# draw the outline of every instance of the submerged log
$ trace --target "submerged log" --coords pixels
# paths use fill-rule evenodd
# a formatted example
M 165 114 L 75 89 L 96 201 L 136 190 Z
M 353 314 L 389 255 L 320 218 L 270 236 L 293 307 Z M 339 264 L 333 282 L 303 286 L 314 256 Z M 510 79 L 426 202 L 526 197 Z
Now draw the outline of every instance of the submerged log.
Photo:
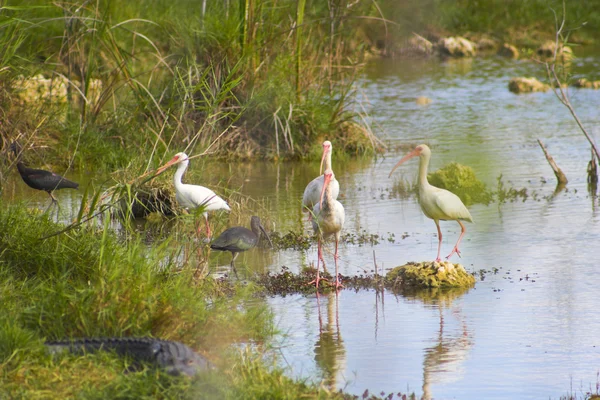
M 443 262 L 410 262 L 402 266 L 395 267 L 388 272 L 385 279 L 386 283 L 395 288 L 404 288 L 408 287 L 415 288 L 431 288 L 470 287 L 475 284 L 475 277 L 464 269 L 461 264 L 456 264 L 447 261 Z
M 568 181 L 565 175 L 562 171 L 557 165 L 556 163 L 552 157 L 548 152 L 546 148 L 539 138 L 537 141 L 542 149 L 547 160 L 553 170 L 558 182 L 558 186 L 562 186 L 567 185 Z
M 588 164 L 587 171 L 588 176 L 587 177 L 588 186 L 591 193 L 594 195 L 596 194 L 598 182 L 598 172 L 596 158 L 595 154 L 593 149 L 591 149 L 591 159 Z

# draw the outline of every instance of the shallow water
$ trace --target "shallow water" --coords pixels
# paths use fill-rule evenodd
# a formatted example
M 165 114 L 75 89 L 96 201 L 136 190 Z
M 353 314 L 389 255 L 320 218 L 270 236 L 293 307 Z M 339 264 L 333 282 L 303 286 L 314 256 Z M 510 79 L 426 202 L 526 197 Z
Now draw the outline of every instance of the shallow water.
M 394 243 L 382 239 L 376 246 L 340 245 L 340 272 L 347 275 L 373 271 L 375 258 L 378 269 L 386 269 L 415 260 L 433 260 L 437 250 L 436 225 L 422 214 L 414 196 L 399 196 L 391 190 L 394 182 L 415 180 L 418 164 L 415 159 L 398 168 L 390 180 L 388 173 L 409 146 L 427 142 L 433 152 L 430 171 L 454 161 L 473 167 L 478 177 L 493 190 L 501 174 L 505 184 L 538 196 L 522 201 L 469 206 L 475 223 L 467 225 L 467 234 L 461 246 L 462 259 L 452 258 L 471 271 L 498 269 L 466 293 L 430 293 L 409 297 L 385 292 L 344 290 L 338 295 L 274 297 L 268 300 L 283 334 L 279 339 L 282 356 L 292 375 L 310 378 L 361 395 L 368 388 L 372 393 L 413 391 L 426 398 L 495 399 L 515 398 L 524 399 L 555 398 L 573 391 L 595 390 L 600 352 L 600 325 L 596 288 L 600 275 L 600 201 L 587 192 L 586 167 L 591 155 L 588 144 L 567 111 L 550 92 L 516 96 L 507 90 L 509 78 L 516 76 L 544 76 L 544 69 L 536 63 L 491 57 L 468 60 L 373 60 L 357 88 L 375 130 L 382 131 L 392 150 L 374 160 L 336 161 L 334 137 L 334 170 L 341 187 L 340 199 L 346 210 L 345 231 L 396 235 Z M 213 187 L 225 186 L 258 201 L 247 205 L 269 222 L 267 229 L 285 232 L 309 227 L 299 209 L 303 188 L 318 173 L 319 163 L 202 164 L 193 160 L 187 180 Z M 305 252 L 254 250 L 237 258 L 238 269 L 279 271 L 283 265 L 296 272 L 300 265 L 316 263 L 316 247 Z M 600 91 L 570 89 L 573 104 L 590 133 L 600 142 L 598 111 Z M 13 176 L 4 187 L 3 198 L 22 198 L 34 205 L 43 204 L 48 195 L 27 188 Z M 555 179 L 536 141 L 539 137 L 570 180 L 566 190 L 553 196 Z M 592 55 L 577 59 L 573 67 L 574 75 L 597 79 L 600 57 Z M 76 215 L 80 193 L 66 190 L 57 192 L 66 221 Z M 449 253 L 461 230 L 456 222 L 442 222 L 442 255 Z M 211 255 L 215 270 L 227 270 L 230 254 Z M 328 244 L 325 257 L 329 270 L 333 270 L 332 244 Z M 414 102 L 419 95 L 433 99 L 431 105 L 419 106 Z M 227 223 L 227 216 L 216 216 L 217 231 Z

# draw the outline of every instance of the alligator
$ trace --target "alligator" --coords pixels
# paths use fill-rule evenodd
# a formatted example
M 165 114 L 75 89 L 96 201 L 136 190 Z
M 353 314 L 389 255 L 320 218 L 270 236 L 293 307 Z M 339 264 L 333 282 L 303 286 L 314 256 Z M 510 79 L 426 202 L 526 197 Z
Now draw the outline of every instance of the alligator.
M 148 362 L 166 370 L 171 375 L 182 375 L 193 376 L 200 372 L 214 367 L 208 360 L 196 353 L 189 347 L 179 342 L 162 340 L 145 337 L 140 338 L 132 337 L 124 337 L 122 338 L 87 338 L 45 342 L 46 346 L 52 354 L 62 353 L 68 351 L 75 354 L 82 354 L 87 352 L 106 351 L 113 351 L 118 355 L 131 357 L 135 361 Z

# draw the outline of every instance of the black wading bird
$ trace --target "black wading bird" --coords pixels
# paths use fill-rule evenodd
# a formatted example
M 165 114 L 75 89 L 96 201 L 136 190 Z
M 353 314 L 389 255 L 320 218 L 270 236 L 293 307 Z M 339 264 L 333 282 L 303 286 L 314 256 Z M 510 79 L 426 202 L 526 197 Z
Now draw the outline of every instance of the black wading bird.
M 251 221 L 251 230 L 240 226 L 229 228 L 220 234 L 210 245 L 211 249 L 222 251 L 227 251 L 231 252 L 232 256 L 231 266 L 237 277 L 237 272 L 235 268 L 234 262 L 239 253 L 254 248 L 258 243 L 261 237 L 261 233 L 265 235 L 271 246 L 273 245 L 268 235 L 257 216 L 252 216 Z
M 17 158 L 17 169 L 23 180 L 29 187 L 38 190 L 46 191 L 52 200 L 52 203 L 58 203 L 52 193 L 54 190 L 67 188 L 78 189 L 79 184 L 52 172 L 38 169 L 28 168 L 21 160 L 21 150 L 20 146 L 17 142 L 13 142 L 10 147 L 10 150 L 12 150 Z

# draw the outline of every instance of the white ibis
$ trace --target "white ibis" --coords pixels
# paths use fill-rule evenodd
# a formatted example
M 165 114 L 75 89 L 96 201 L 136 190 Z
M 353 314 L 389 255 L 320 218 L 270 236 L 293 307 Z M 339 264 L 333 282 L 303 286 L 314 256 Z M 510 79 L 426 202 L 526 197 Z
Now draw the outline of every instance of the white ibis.
M 272 243 L 265 229 L 262 225 L 258 216 L 251 216 L 251 230 L 244 227 L 238 226 L 229 228 L 222 232 L 210 245 L 211 249 L 222 251 L 229 251 L 232 255 L 231 266 L 237 277 L 237 271 L 236 273 L 234 262 L 240 252 L 244 252 L 253 248 L 260 242 L 261 234 L 264 235 L 272 247 Z
M 324 184 L 321 192 L 320 201 L 314 205 L 313 210 L 314 217 L 312 221 L 313 228 L 318 237 L 318 250 L 317 273 L 316 279 L 310 282 L 309 284 L 315 283 L 317 289 L 321 279 L 319 275 L 319 260 L 324 263 L 322 252 L 322 241 L 331 235 L 335 235 L 335 253 L 334 258 L 335 262 L 336 276 L 335 281 L 336 289 L 342 286 L 339 280 L 338 273 L 338 245 L 341 233 L 345 220 L 345 211 L 343 205 L 333 197 L 333 190 L 332 183 L 335 178 L 332 169 L 327 169 L 324 174 Z
M 461 256 L 458 247 L 462 239 L 466 232 L 466 228 L 460 220 L 473 222 L 472 218 L 468 210 L 457 195 L 447 190 L 438 188 L 430 185 L 427 179 L 427 173 L 429 162 L 431 155 L 431 151 L 427 145 L 421 144 L 405 156 L 394 166 L 389 175 L 390 178 L 396 168 L 406 161 L 416 156 L 420 156 L 418 189 L 419 193 L 419 203 L 424 214 L 429 218 L 434 220 L 437 228 L 439 241 L 436 262 L 441 262 L 440 253 L 442 238 L 439 222 L 441 220 L 456 220 L 461 227 L 461 233 L 457 242 L 451 252 L 446 258 L 450 258 L 455 253 Z
M 323 152 L 320 169 L 320 175 L 309 183 L 306 187 L 303 195 L 302 206 L 303 211 L 309 212 L 309 222 L 312 218 L 310 212 L 315 204 L 319 203 L 324 182 L 324 176 L 321 175 L 324 166 L 324 170 L 331 170 L 332 145 L 330 141 L 325 141 L 323 144 Z M 339 183 L 333 175 L 330 185 L 331 193 L 334 200 L 338 197 L 340 188 Z
M 49 171 L 38 169 L 29 168 L 21 161 L 20 148 L 18 143 L 15 142 L 11 144 L 10 148 L 14 153 L 17 158 L 17 168 L 20 175 L 24 182 L 31 188 L 47 192 L 53 203 L 57 203 L 57 199 L 53 196 L 52 192 L 55 190 L 67 188 L 78 189 L 79 185 L 78 183 L 71 181 L 59 175 Z
M 207 236 L 210 237 L 211 235 L 210 227 L 208 223 L 208 211 L 224 210 L 229 211 L 231 210 L 225 200 L 218 196 L 211 190 L 203 186 L 187 184 L 182 183 L 182 178 L 189 164 L 189 158 L 185 153 L 181 152 L 175 155 L 171 160 L 157 170 L 157 174 L 159 174 L 169 167 L 175 164 L 179 164 L 176 172 L 174 176 L 174 183 L 177 202 L 184 208 L 189 210 L 192 209 L 201 208 L 206 224 Z

